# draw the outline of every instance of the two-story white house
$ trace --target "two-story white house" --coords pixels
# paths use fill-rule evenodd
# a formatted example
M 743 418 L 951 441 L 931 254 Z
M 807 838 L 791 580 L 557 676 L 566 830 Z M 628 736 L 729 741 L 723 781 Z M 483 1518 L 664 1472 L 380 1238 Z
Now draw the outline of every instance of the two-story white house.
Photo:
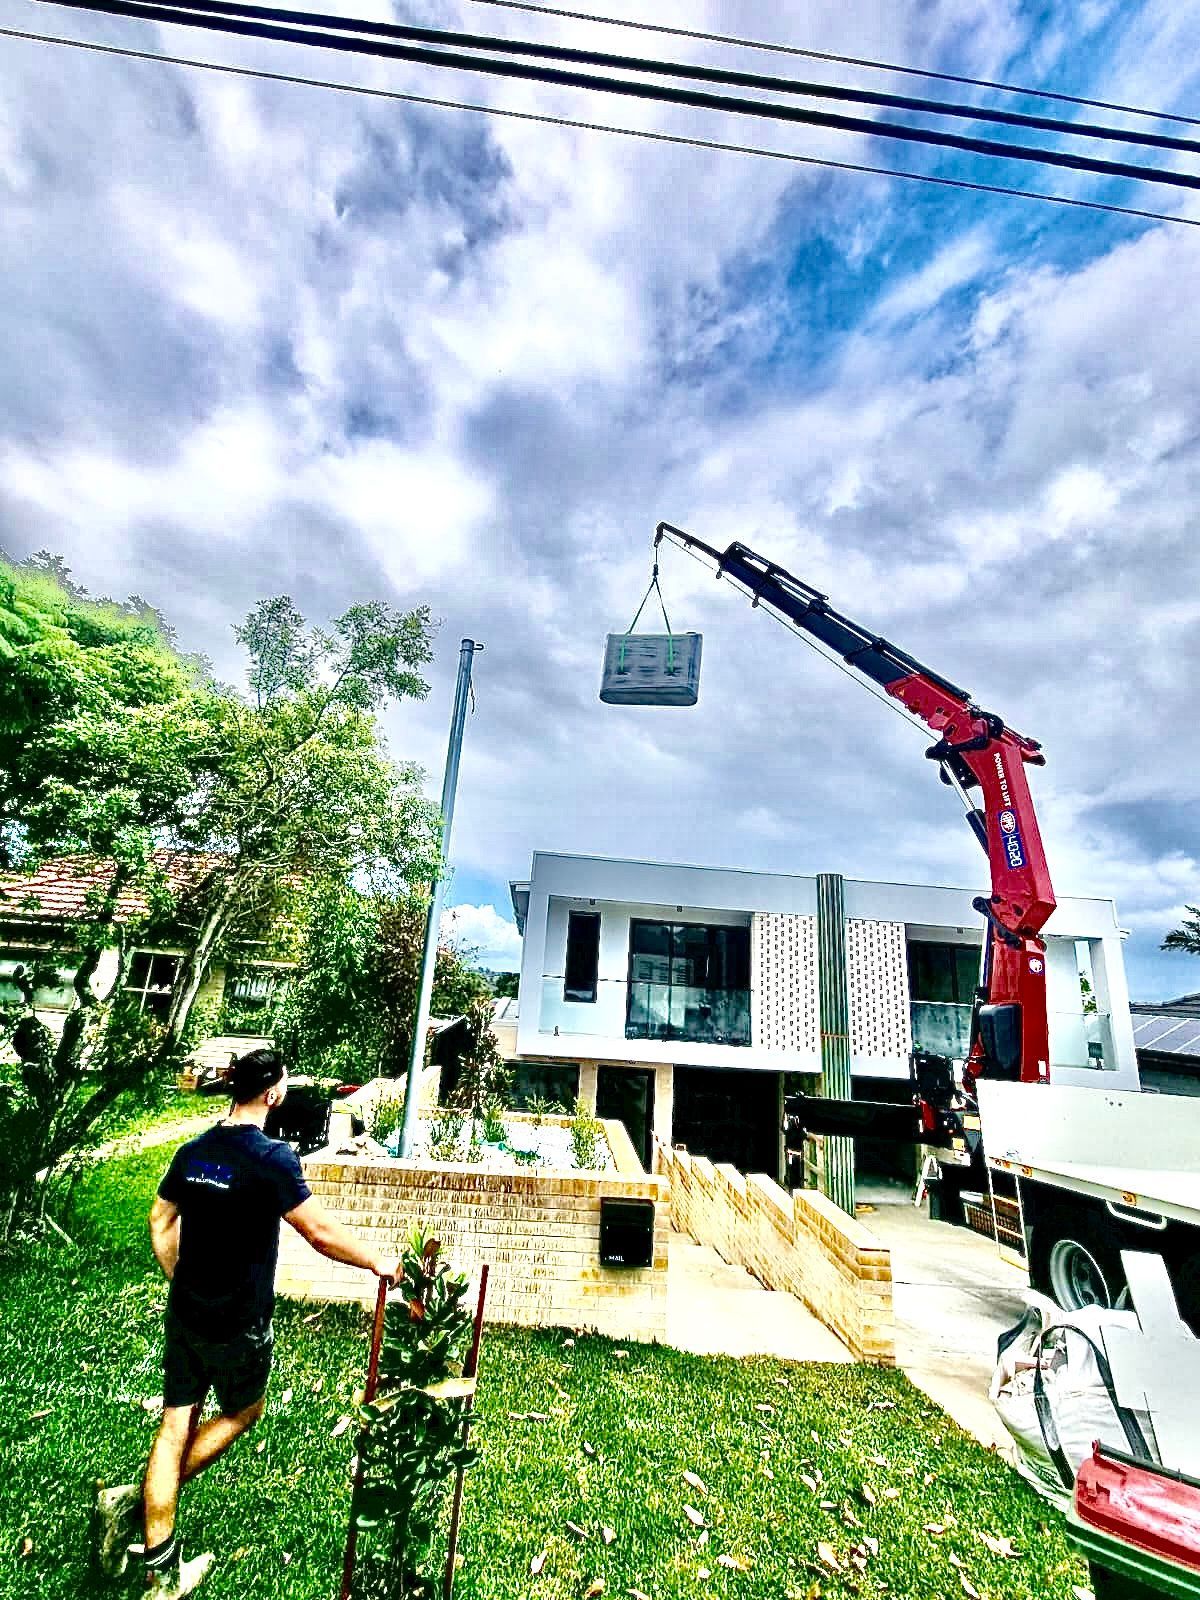
M 816 877 L 535 852 L 530 879 L 510 885 L 523 948 L 515 1031 L 508 1014 L 500 1035 L 512 1057 L 518 1099 L 537 1094 L 569 1104 L 579 1096 L 604 1116 L 620 1117 L 646 1159 L 653 1136 L 741 1168 L 779 1174 L 782 1159 L 781 1104 L 789 1076 L 821 1072 Z M 875 1099 L 907 1099 L 910 1050 L 920 1048 L 964 1059 L 974 990 L 979 980 L 984 929 L 970 902 L 978 890 L 845 879 L 842 883 L 851 1058 L 855 1095 Z M 1137 1088 L 1137 1067 L 1116 907 L 1109 899 L 1065 898 L 1046 928 L 1053 1079 Z

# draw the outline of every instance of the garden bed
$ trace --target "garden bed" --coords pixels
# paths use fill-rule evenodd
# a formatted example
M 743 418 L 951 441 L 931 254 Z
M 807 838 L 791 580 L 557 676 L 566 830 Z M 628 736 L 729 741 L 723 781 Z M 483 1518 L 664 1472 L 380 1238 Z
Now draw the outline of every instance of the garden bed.
M 571 1118 L 551 1116 L 538 1118 L 518 1113 L 503 1114 L 504 1141 L 473 1140 L 470 1119 L 463 1119 L 455 1134 L 444 1112 L 418 1118 L 411 1159 L 421 1162 L 432 1160 L 477 1165 L 490 1172 L 554 1171 L 564 1172 L 581 1170 L 576 1157 Z M 598 1135 L 588 1160 L 587 1171 L 612 1171 L 617 1166 L 608 1139 Z M 389 1156 L 398 1154 L 398 1133 L 387 1144 Z

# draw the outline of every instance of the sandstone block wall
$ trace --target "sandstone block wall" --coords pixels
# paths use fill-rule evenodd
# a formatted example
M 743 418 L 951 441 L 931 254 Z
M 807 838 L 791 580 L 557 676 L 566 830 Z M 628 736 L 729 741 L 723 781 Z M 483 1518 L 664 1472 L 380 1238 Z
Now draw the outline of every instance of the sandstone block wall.
M 658 1170 L 670 1180 L 674 1226 L 716 1250 L 727 1262 L 745 1267 L 767 1287 L 792 1293 L 841 1338 L 856 1358 L 884 1365 L 895 1365 L 890 1252 L 861 1223 L 845 1214 L 820 1192 L 800 1190 L 790 1194 L 763 1174 L 741 1175 L 737 1169 L 661 1145 L 657 1147 Z

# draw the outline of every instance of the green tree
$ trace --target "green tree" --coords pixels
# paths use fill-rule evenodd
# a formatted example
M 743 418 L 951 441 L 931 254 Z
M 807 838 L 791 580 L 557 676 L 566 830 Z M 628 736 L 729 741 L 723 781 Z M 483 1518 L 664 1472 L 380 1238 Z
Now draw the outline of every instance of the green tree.
M 493 986 L 493 993 L 496 998 L 516 997 L 519 989 L 519 972 L 500 972 L 495 975 Z
M 1200 907 L 1189 905 L 1185 909 L 1190 914 L 1183 919 L 1180 926 L 1167 934 L 1161 946 L 1162 950 L 1178 950 L 1200 956 Z
M 312 896 L 300 960 L 277 1024 L 276 1039 L 296 1068 L 321 1074 L 333 1073 L 353 1081 L 405 1075 L 409 1065 L 428 902 L 420 893 L 369 893 L 345 883 L 327 885 Z M 434 1016 L 460 1016 L 489 993 L 487 981 L 471 964 L 470 954 L 447 942 L 437 949 L 431 1010 Z
M 52 557 L 30 569 L 0 565 L 0 829 L 7 861 L 24 867 L 53 856 L 76 855 L 102 865 L 84 917 L 69 930 L 75 1002 L 56 1041 L 34 1014 L 32 980 L 0 1025 L 22 1048 L 0 1087 L 6 1116 L 21 1118 L 23 1178 L 4 1178 L 5 1234 L 36 1204 L 32 1175 L 67 1151 L 131 1083 L 102 1048 L 105 1031 L 117 1018 L 132 951 L 151 929 L 167 926 L 184 950 L 164 1027 L 142 1024 L 146 1042 L 120 1059 L 143 1076 L 166 1065 L 186 1046 L 192 1005 L 215 954 L 304 885 L 337 884 L 357 873 L 381 885 L 428 880 L 437 858 L 436 810 L 421 799 L 418 769 L 389 760 L 375 718 L 388 700 L 427 692 L 418 670 L 431 655 L 429 612 L 398 614 L 379 604 L 352 607 L 327 630 L 309 628 L 288 598 L 260 602 L 236 633 L 246 652 L 249 695 L 211 681 L 196 663 L 180 658 L 146 602 L 94 602 L 83 596 Z M 172 893 L 163 851 L 189 865 L 187 894 Z

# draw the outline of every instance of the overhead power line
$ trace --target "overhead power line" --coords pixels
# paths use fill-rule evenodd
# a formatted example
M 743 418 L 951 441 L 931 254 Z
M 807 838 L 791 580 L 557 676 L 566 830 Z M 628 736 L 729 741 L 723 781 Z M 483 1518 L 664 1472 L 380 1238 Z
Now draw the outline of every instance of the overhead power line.
M 920 128 L 766 101 L 656 84 L 394 42 L 390 40 L 284 26 L 232 16 L 221 16 L 126 0 L 40 0 L 74 9 L 200 28 L 470 72 L 585 89 L 694 108 L 828 128 L 922 145 L 935 145 L 992 157 L 1200 191 L 1200 175 L 1090 157 L 1071 152 L 983 139 L 924 127 Z
M 1026 86 L 923 68 L 731 35 L 534 4 L 527 0 L 472 0 L 472 3 L 537 15 L 543 15 L 738 47 L 985 89 L 1026 97 L 1200 127 L 1200 118 Z
M 0 36 L 73 48 L 109 56 L 156 62 L 216 73 L 486 115 L 674 145 L 777 160 L 818 168 L 853 172 L 1094 211 L 1183 226 L 1200 227 L 1200 219 L 1102 202 L 853 162 L 846 162 L 760 147 L 683 136 L 453 100 L 166 54 L 9 28 L 0 28 Z
M 536 58 L 782 94 L 791 94 L 1046 131 L 1070 137 L 1083 137 L 1200 155 L 1200 141 L 1168 135 L 943 101 L 823 83 L 624 55 L 494 36 L 361 19 L 226 0 L 158 0 L 161 5 L 176 10 L 255 19 L 334 31 Z

